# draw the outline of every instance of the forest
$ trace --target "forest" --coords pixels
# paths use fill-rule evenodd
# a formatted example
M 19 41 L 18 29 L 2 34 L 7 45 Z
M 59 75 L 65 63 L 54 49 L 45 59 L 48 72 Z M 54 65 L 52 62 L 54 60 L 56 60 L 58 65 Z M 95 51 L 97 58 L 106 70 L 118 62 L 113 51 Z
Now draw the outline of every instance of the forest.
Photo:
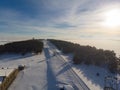
M 33 53 L 37 54 L 42 52 L 43 46 L 43 42 L 40 40 L 33 39 L 31 40 L 19 41 L 8 43 L 4 45 L 0 45 L 0 54 L 10 53 L 14 53 L 24 55 L 28 53 Z
M 64 54 L 73 53 L 74 56 L 73 59 L 74 64 L 79 64 L 83 63 L 87 65 L 94 65 L 102 67 L 106 67 L 113 73 L 119 72 L 120 74 L 120 68 L 119 66 L 120 62 L 120 58 L 116 57 L 116 55 L 114 51 L 99 49 L 95 48 L 97 47 L 92 47 L 88 45 L 87 46 L 83 46 L 78 44 L 66 41 L 59 40 L 49 39 L 50 42 L 54 44 L 57 48 L 63 52 Z

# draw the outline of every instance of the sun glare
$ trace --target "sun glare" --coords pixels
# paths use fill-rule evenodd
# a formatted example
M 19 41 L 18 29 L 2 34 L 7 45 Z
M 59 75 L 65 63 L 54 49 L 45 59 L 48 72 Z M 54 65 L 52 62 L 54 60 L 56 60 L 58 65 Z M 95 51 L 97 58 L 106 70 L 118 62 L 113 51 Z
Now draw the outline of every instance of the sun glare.
M 115 28 L 119 26 L 120 26 L 120 10 L 118 9 L 113 9 L 111 10 L 106 12 L 105 14 L 105 18 L 103 24 L 105 27 Z

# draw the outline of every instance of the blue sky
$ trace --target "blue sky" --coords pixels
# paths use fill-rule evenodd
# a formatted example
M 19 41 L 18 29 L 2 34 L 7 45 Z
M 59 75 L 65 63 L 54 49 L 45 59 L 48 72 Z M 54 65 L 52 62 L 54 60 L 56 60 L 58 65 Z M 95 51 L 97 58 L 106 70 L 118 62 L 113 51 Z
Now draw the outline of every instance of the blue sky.
M 105 27 L 101 24 L 104 23 L 106 18 L 105 17 L 104 13 L 111 10 L 112 9 L 116 9 L 120 10 L 120 0 L 0 0 L 0 39 L 25 39 L 34 37 L 37 38 L 52 38 L 69 40 L 74 39 L 115 39 L 120 40 L 120 30 L 118 29 L 119 25 L 117 28 Z

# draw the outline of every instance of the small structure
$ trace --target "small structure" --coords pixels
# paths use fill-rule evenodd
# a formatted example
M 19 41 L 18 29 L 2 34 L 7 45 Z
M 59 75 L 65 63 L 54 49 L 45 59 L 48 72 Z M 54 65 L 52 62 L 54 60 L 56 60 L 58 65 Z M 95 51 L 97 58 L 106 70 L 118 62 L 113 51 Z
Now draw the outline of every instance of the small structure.
M 24 70 L 25 66 L 26 65 L 20 65 L 18 66 L 18 70 L 21 70 L 19 71 Z
M 8 90 L 8 88 L 14 80 L 19 72 L 19 70 L 17 69 L 13 69 L 15 70 L 11 70 L 13 71 L 8 74 L 5 75 L 7 76 L 1 76 L 0 90 Z
M 0 85 L 4 80 L 5 78 L 9 76 L 9 74 L 15 69 L 3 68 L 4 67 L 0 68 Z

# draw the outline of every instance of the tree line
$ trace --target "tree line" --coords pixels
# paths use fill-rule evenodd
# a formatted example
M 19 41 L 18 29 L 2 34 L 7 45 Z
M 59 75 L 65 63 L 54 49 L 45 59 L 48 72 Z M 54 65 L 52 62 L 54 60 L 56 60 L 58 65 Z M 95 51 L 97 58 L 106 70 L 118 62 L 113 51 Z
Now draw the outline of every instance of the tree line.
M 43 42 L 40 40 L 33 39 L 31 40 L 20 41 L 8 43 L 4 45 L 0 45 L 0 54 L 9 53 L 15 53 L 25 55 L 27 53 L 36 53 L 37 54 L 42 52 L 43 46 Z
M 120 58 L 117 58 L 115 52 L 113 51 L 108 50 L 98 49 L 95 47 L 88 46 L 84 46 L 74 43 L 66 41 L 58 40 L 50 39 L 48 40 L 52 43 L 60 50 L 64 53 L 66 54 L 71 53 L 75 54 L 74 55 L 73 60 L 74 64 L 79 64 L 83 63 L 89 65 L 94 65 L 102 67 L 107 66 L 110 71 L 114 73 L 116 72 L 120 72 L 120 68 L 118 68 L 118 63 L 120 63 Z

